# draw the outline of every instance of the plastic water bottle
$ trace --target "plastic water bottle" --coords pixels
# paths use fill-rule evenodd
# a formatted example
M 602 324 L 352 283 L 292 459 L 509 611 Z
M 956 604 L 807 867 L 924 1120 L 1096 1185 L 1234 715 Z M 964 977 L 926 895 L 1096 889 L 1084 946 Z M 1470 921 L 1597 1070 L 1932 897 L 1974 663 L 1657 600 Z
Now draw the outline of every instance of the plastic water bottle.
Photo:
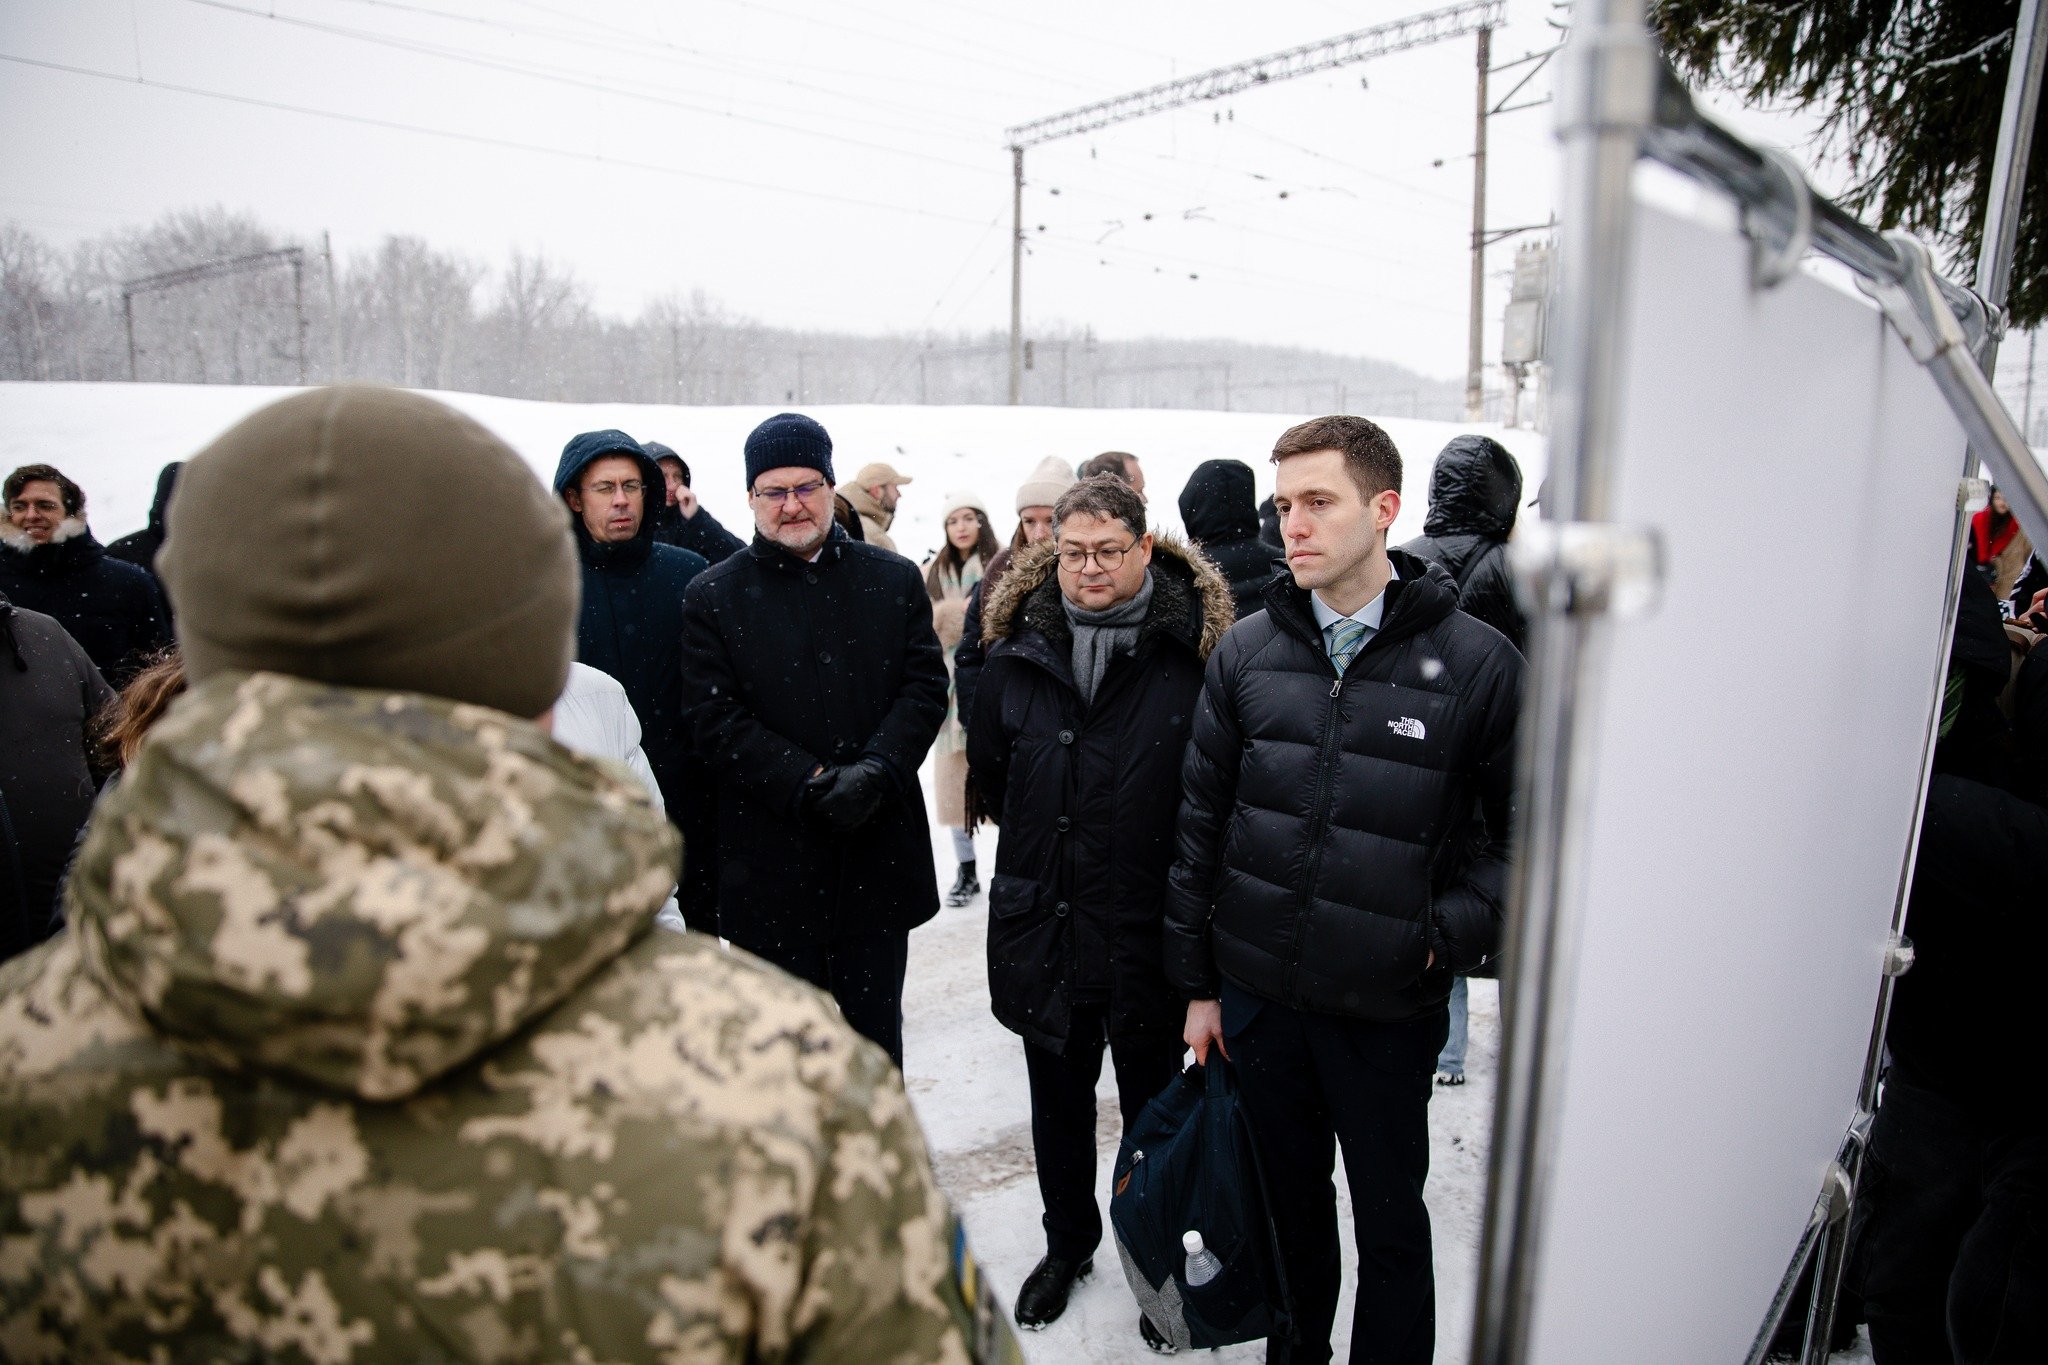
M 1200 1287 L 1215 1279 L 1222 1273 L 1223 1267 L 1216 1255 L 1207 1249 L 1200 1233 L 1195 1230 L 1188 1230 L 1181 1240 L 1186 1254 L 1185 1281 L 1190 1288 Z

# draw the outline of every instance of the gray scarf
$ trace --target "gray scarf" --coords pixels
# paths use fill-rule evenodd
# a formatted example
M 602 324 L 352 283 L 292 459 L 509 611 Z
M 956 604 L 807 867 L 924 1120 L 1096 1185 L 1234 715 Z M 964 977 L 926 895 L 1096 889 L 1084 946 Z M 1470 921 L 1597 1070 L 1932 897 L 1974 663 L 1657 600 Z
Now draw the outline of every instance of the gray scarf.
M 1063 596 L 1061 601 L 1073 635 L 1071 668 L 1085 704 L 1091 704 L 1114 653 L 1133 650 L 1154 595 L 1153 572 L 1148 568 L 1141 588 L 1132 598 L 1098 612 L 1079 608 Z

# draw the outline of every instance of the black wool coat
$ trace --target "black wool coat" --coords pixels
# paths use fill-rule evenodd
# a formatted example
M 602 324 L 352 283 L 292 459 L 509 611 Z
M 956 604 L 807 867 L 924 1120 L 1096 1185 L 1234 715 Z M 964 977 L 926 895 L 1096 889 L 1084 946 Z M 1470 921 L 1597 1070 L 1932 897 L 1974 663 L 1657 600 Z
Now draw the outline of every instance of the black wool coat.
M 686 692 L 694 747 L 711 769 L 719 794 L 719 932 L 737 945 L 775 960 L 779 950 L 820 945 L 860 932 L 905 931 L 933 917 L 938 903 L 930 827 L 917 774 L 947 714 L 947 677 L 922 574 L 908 559 L 852 540 L 836 527 L 815 564 L 799 560 L 762 537 L 696 579 L 686 596 L 683 623 Z M 799 809 L 804 785 L 816 767 L 851 763 L 867 754 L 884 758 L 896 782 L 878 813 L 860 829 L 844 836 L 811 824 Z
M 1002 829 L 989 893 L 988 954 L 992 1010 L 1002 1024 L 1044 1048 L 1063 1053 L 1075 1003 L 1107 1002 L 1109 1036 L 1175 1040 L 1182 1031 L 1184 1010 L 1165 977 L 1161 955 L 1168 868 L 1173 858 L 1180 770 L 1201 688 L 1203 663 L 1233 621 L 1228 587 L 1213 566 L 1167 537 L 1158 538 L 1152 563 L 1154 598 L 1133 652 L 1113 657 L 1091 704 L 1083 704 L 1071 668 L 1072 631 L 1065 615 L 1050 541 L 1021 552 L 986 607 L 988 650 L 968 737 L 970 783 L 977 803 Z
M 1188 999 L 1215 999 L 1223 976 L 1259 997 L 1313 1011 L 1383 1021 L 1413 1019 L 1443 1005 L 1454 973 L 1469 974 L 1498 952 L 1506 893 L 1516 722 L 1525 668 L 1521 656 L 1498 632 L 1456 609 L 1454 584 L 1424 562 L 1397 549 L 1382 622 L 1340 679 L 1328 658 L 1305 591 L 1283 577 L 1266 589 L 1266 611 L 1234 627 L 1211 658 L 1183 774 L 1184 798 L 1166 918 L 1166 965 L 1175 988 Z
M 1442 567 L 1459 586 L 1459 608 L 1501 632 L 1519 651 L 1525 648 L 1527 625 L 1516 598 L 1505 546 L 1516 522 L 1523 484 L 1520 469 L 1509 452 L 1488 437 L 1463 434 L 1452 439 L 1441 452 L 1432 473 L 1429 508 L 1423 535 L 1399 547 Z
M 111 557 L 89 530 L 81 529 L 67 539 L 24 549 L 0 544 L 0 591 L 18 607 L 51 616 L 74 638 L 107 681 L 117 689 L 172 638 L 168 612 L 154 579 L 145 570 Z

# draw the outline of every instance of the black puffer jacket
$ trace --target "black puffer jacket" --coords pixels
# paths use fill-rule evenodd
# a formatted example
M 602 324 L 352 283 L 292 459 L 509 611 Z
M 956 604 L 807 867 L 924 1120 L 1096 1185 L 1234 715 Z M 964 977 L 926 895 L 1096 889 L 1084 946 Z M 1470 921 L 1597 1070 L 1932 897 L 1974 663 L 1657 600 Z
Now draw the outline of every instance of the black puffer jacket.
M 1459 608 L 1503 633 L 1518 650 L 1525 649 L 1526 621 L 1516 601 L 1505 546 L 1515 524 L 1523 486 L 1521 472 L 1509 451 L 1488 437 L 1467 434 L 1453 438 L 1440 453 L 1432 473 L 1429 508 L 1423 535 L 1399 547 L 1438 564 L 1459 584 Z
M 1382 624 L 1339 680 L 1325 650 L 1305 592 L 1283 577 L 1267 587 L 1265 613 L 1235 626 L 1210 660 L 1183 779 L 1185 792 L 1167 916 L 1166 965 L 1172 984 L 1189 999 L 1216 999 L 1220 974 L 1256 995 L 1308 1010 L 1379 1020 L 1413 1019 L 1443 1004 L 1453 973 L 1469 973 L 1498 951 L 1505 900 L 1515 729 L 1523 677 L 1522 657 L 1499 633 L 1456 609 L 1453 585 L 1423 561 L 1396 549 Z
M 1276 551 L 1261 539 L 1253 471 L 1239 460 L 1217 459 L 1204 462 L 1194 472 L 1179 496 L 1179 508 L 1187 534 L 1217 567 L 1228 583 L 1238 620 L 1263 609 L 1262 590 L 1278 570 Z
M 138 567 L 113 558 L 82 524 L 66 523 L 77 527 L 66 539 L 39 545 L 0 543 L 0 589 L 16 606 L 53 617 L 76 641 L 111 685 L 118 688 L 156 651 L 172 641 L 168 612 L 154 579 Z
M 986 607 L 988 654 L 967 739 L 971 779 L 978 802 L 1002 827 L 989 895 L 988 950 L 992 1010 L 1004 1025 L 1046 1049 L 1065 1051 L 1072 1008 L 1078 1001 L 1106 1001 L 1110 1036 L 1175 1040 L 1184 1016 L 1162 970 L 1161 949 L 1167 871 L 1173 857 L 1180 770 L 1201 686 L 1203 663 L 1233 621 L 1228 587 L 1216 569 L 1169 538 L 1159 537 L 1152 562 L 1153 599 L 1134 651 L 1113 658 L 1090 705 L 1082 703 L 1071 668 L 1072 631 L 1064 610 L 1050 541 L 1021 552 Z

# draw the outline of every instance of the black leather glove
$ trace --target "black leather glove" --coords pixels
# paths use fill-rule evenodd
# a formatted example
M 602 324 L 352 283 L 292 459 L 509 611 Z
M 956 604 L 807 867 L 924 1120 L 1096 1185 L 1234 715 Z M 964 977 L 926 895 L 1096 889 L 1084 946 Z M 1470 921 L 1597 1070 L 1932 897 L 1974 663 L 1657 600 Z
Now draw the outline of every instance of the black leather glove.
M 871 754 L 851 764 L 834 768 L 811 779 L 806 788 L 807 804 L 813 816 L 833 831 L 849 833 L 861 827 L 875 815 L 894 781 L 885 761 Z

